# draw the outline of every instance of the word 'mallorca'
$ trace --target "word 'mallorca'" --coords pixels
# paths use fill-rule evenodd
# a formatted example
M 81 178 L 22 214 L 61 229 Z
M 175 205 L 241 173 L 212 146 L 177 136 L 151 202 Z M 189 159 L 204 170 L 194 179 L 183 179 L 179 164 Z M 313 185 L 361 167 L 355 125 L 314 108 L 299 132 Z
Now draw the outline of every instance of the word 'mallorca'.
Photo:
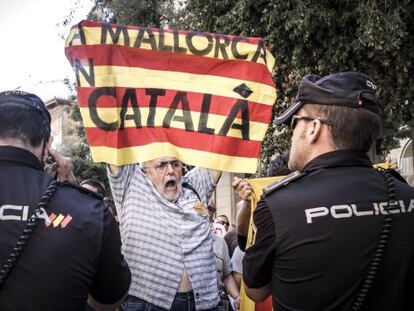
M 185 39 L 182 38 L 177 30 L 172 30 L 173 40 L 172 45 L 167 45 L 165 41 L 165 32 L 163 28 L 158 29 L 158 31 L 154 31 L 150 28 L 146 27 L 137 27 L 135 30 L 124 25 L 113 25 L 102 22 L 101 27 L 101 33 L 100 44 L 120 44 L 121 41 L 124 46 L 137 48 L 141 48 L 142 44 L 147 44 L 153 50 L 163 51 L 184 54 L 188 52 L 194 55 L 200 56 L 204 56 L 214 51 L 214 57 L 217 58 L 220 54 L 223 59 L 231 59 L 248 60 L 249 56 L 251 62 L 257 62 L 259 58 L 263 59 L 263 63 L 267 64 L 265 43 L 261 39 L 256 45 L 256 51 L 252 54 L 244 54 L 238 50 L 238 44 L 242 42 L 248 43 L 250 42 L 248 38 L 240 36 L 231 37 L 226 35 L 192 31 L 185 34 Z M 195 37 L 202 37 L 206 39 L 207 44 L 203 47 L 196 46 L 193 41 Z M 81 25 L 79 25 L 79 38 L 82 44 L 87 44 L 85 34 Z M 137 32 L 135 41 L 131 43 L 129 30 Z M 68 43 L 69 47 L 73 45 L 73 40 Z M 115 26 L 115 30 L 112 28 Z

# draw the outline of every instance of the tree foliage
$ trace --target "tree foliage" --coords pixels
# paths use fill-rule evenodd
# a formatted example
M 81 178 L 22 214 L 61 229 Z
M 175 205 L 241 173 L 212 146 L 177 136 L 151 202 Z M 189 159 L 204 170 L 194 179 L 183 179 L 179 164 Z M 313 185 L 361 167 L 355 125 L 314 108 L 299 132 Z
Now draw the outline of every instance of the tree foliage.
M 191 26 L 198 30 L 261 37 L 266 40 L 277 61 L 274 77 L 278 90 L 277 110 L 291 103 L 300 77 L 308 73 L 314 73 L 324 75 L 334 72 L 351 70 L 364 72 L 371 76 L 380 88 L 380 96 L 386 107 L 383 148 L 389 149 L 395 146 L 395 139 L 406 136 L 413 116 L 409 109 L 413 104 L 414 79 L 413 74 L 413 61 L 414 7 L 412 1 L 356 1 L 302 0 L 278 1 L 232 0 L 222 1 L 190 0 L 187 7 L 188 13 L 193 19 Z M 264 143 L 262 155 L 263 162 L 267 162 L 270 156 L 286 145 L 286 135 L 281 135 L 271 127 Z
M 90 17 L 107 21 L 133 25 L 166 26 L 188 30 L 203 31 L 264 38 L 277 61 L 274 78 L 279 96 L 273 113 L 278 113 L 293 102 L 298 82 L 303 75 L 310 73 L 324 75 L 339 71 L 361 71 L 371 76 L 380 88 L 380 97 L 386 106 L 383 141 L 383 148 L 388 150 L 396 146 L 396 138 L 406 137 L 414 126 L 413 108 L 414 76 L 413 68 L 414 32 L 414 6 L 411 0 L 396 1 L 372 0 L 363 1 L 351 0 L 225 0 L 217 1 L 209 0 L 165 1 L 155 0 L 129 1 L 125 0 L 95 0 L 96 6 Z M 265 172 L 268 162 L 273 155 L 287 152 L 289 144 L 289 130 L 270 126 L 263 145 L 261 156 L 261 173 Z
M 171 0 L 136 0 L 132 1 L 128 0 L 95 0 L 95 5 L 88 17 L 89 19 L 102 21 L 102 20 L 113 23 L 119 23 L 129 25 L 143 25 L 158 28 L 167 24 L 169 16 L 171 16 L 176 13 L 175 5 L 175 1 Z
M 70 135 L 74 134 L 78 139 L 76 144 L 63 146 L 62 153 L 72 159 L 74 167 L 74 174 L 78 181 L 81 181 L 87 179 L 94 179 L 99 181 L 105 186 L 107 195 L 110 195 L 109 184 L 106 173 L 106 166 L 102 163 L 96 163 L 92 161 L 89 145 L 87 143 L 86 137 L 80 112 L 79 106 L 78 105 L 67 108 L 71 118 L 75 121 L 75 127 L 69 130 L 76 132 L 74 133 L 69 132 L 66 134 Z M 72 94 L 74 94 L 74 88 L 70 85 L 69 80 L 65 82 L 70 89 Z M 71 100 L 75 101 L 77 96 L 71 95 Z

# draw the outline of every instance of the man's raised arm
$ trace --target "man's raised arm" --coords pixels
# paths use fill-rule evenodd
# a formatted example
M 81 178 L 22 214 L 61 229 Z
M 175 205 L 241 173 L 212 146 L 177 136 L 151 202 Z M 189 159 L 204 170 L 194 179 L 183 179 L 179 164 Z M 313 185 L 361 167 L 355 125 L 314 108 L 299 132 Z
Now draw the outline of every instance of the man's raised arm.
M 221 177 L 222 171 L 217 170 L 213 170 L 212 168 L 211 172 L 212 171 L 214 183 L 217 184 L 219 181 Z
M 121 167 L 119 166 L 111 165 L 113 164 L 108 164 L 108 168 L 111 175 L 116 176 L 118 175 Z

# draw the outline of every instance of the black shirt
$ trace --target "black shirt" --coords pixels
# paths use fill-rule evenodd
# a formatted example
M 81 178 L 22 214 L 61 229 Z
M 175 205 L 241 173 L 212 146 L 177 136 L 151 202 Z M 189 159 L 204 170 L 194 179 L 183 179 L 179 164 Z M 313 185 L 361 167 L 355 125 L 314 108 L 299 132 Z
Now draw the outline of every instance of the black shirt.
M 85 310 L 88 293 L 98 302 L 106 304 L 116 303 L 128 290 L 130 282 L 130 271 L 120 252 L 120 238 L 118 226 L 108 209 L 104 208 L 101 200 L 85 189 L 65 184 L 60 184 L 48 207 L 44 210 L 31 238 L 16 265 L 0 290 L 0 310 Z M 26 225 L 28 219 L 33 213 L 43 193 L 47 189 L 51 179 L 42 169 L 40 162 L 32 153 L 20 148 L 0 146 L 0 267 L 2 267 Z
M 379 240 L 388 197 L 385 179 L 373 168 L 369 159 L 365 154 L 351 151 L 336 151 L 321 155 L 307 164 L 303 171 L 303 176 L 262 197 L 254 214 L 254 222 L 257 227 L 256 240 L 255 244 L 246 250 L 243 272 L 246 285 L 251 288 L 259 288 L 269 283 L 271 284 L 274 305 L 276 310 L 350 310 L 372 258 L 374 250 Z M 388 246 L 385 251 L 385 256 L 370 292 L 362 310 L 414 310 L 414 301 L 410 296 L 414 289 L 414 189 L 399 179 L 394 178 L 398 203 L 392 211 L 394 217 Z

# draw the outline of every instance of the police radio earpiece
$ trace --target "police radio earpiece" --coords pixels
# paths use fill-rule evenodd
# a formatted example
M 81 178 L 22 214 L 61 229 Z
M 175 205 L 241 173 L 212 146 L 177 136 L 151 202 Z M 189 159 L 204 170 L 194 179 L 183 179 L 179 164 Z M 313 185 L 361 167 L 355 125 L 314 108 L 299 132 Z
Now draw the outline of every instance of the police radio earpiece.
M 39 217 L 43 212 L 43 209 L 47 208 L 57 189 L 58 185 L 57 181 L 53 180 L 49 185 L 47 189 L 42 196 L 35 210 L 29 219 L 25 228 L 19 238 L 16 244 L 7 258 L 0 271 L 0 289 L 2 288 L 6 280 L 15 266 L 23 251 L 31 237 L 37 224 Z
M 374 252 L 372 259 L 367 272 L 361 286 L 359 291 L 353 303 L 352 308 L 353 311 L 357 311 L 361 309 L 373 285 L 378 271 L 382 262 L 384 256 L 385 250 L 388 244 L 392 224 L 393 216 L 390 212 L 391 206 L 395 206 L 396 202 L 395 186 L 393 178 L 389 171 L 381 168 L 378 168 L 379 173 L 384 177 L 387 187 L 388 197 L 388 201 L 387 205 L 385 209 L 387 213 L 384 218 L 379 240 Z

